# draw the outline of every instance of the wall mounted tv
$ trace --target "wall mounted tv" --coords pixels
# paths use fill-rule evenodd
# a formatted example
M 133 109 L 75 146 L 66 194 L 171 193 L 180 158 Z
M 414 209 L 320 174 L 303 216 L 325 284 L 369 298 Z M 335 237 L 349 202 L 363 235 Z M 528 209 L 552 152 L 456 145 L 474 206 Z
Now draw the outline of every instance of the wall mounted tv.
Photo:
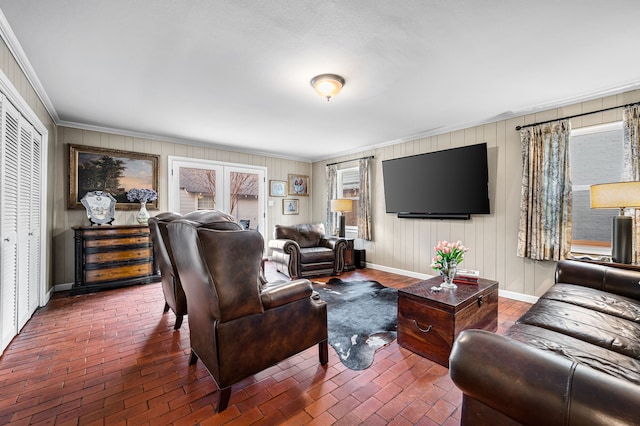
M 488 185 L 487 143 L 482 143 L 468 146 L 382 161 L 386 213 L 397 213 L 397 217 L 404 218 L 469 219 L 471 214 L 490 214 Z

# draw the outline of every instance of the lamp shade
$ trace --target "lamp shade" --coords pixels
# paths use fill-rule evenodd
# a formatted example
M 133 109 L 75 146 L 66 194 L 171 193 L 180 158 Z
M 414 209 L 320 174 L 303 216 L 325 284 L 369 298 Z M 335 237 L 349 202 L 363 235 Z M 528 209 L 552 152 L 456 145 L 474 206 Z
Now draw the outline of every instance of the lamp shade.
M 640 181 L 633 181 L 629 182 L 622 182 L 590 185 L 590 192 L 591 208 L 617 208 L 619 209 L 640 207 Z
M 331 211 L 334 212 L 351 212 L 352 210 L 352 200 L 350 199 L 333 199 L 335 200 L 331 200 Z

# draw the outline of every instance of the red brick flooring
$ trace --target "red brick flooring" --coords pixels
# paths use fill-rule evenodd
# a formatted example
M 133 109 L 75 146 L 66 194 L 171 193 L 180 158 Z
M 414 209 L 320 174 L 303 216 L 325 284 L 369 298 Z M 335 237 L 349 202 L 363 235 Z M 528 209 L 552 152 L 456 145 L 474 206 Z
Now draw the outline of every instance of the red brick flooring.
M 188 320 L 178 332 L 173 330 L 174 317 L 173 313 L 161 314 L 164 303 L 160 284 L 155 283 L 69 298 L 66 292 L 56 293 L 47 306 L 38 310 L 0 358 L 0 425 L 246 425 L 250 424 L 369 425 L 459 425 L 461 394 L 449 378 L 447 369 L 398 346 L 395 341 L 377 352 L 372 367 L 362 371 L 352 371 L 343 366 L 330 346 L 328 367 L 319 366 L 316 346 L 233 386 L 229 409 L 216 415 L 217 387 L 201 363 L 188 367 L 189 347 Z M 510 325 L 529 307 L 526 303 L 499 298 L 499 333 Z M 404 286 L 408 279 L 376 271 L 368 275 L 365 269 L 341 276 L 360 280 L 369 275 L 387 285 Z

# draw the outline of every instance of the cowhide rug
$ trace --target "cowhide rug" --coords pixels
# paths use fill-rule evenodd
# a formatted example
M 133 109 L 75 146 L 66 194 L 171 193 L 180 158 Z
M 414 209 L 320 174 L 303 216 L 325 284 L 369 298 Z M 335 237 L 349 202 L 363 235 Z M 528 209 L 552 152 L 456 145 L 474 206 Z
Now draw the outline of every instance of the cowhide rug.
M 351 370 L 362 370 L 367 368 L 372 364 L 374 356 L 376 350 L 392 342 L 397 337 L 397 289 L 386 287 L 375 281 L 343 281 L 333 277 L 327 284 L 314 283 L 313 287 L 319 294 L 320 299 L 328 303 L 328 343 L 334 348 L 343 364 Z

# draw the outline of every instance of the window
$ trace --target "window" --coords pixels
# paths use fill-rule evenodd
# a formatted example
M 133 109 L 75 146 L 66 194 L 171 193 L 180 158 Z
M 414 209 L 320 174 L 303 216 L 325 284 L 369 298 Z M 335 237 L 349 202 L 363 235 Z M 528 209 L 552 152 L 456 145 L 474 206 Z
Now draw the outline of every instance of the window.
M 348 234 L 352 234 L 355 233 L 355 235 L 347 235 L 351 238 L 356 238 L 358 229 L 357 226 L 358 204 L 360 187 L 359 168 L 357 166 L 352 168 L 338 170 L 337 174 L 338 186 L 338 198 L 352 199 L 352 211 L 345 213 L 345 229 Z
M 590 209 L 590 185 L 602 183 L 617 182 L 622 180 L 623 164 L 623 142 L 622 121 L 608 124 L 577 129 L 571 132 L 570 147 L 570 161 L 573 198 L 572 217 L 572 252 L 607 256 L 611 254 L 612 217 L 618 215 L 618 209 Z

